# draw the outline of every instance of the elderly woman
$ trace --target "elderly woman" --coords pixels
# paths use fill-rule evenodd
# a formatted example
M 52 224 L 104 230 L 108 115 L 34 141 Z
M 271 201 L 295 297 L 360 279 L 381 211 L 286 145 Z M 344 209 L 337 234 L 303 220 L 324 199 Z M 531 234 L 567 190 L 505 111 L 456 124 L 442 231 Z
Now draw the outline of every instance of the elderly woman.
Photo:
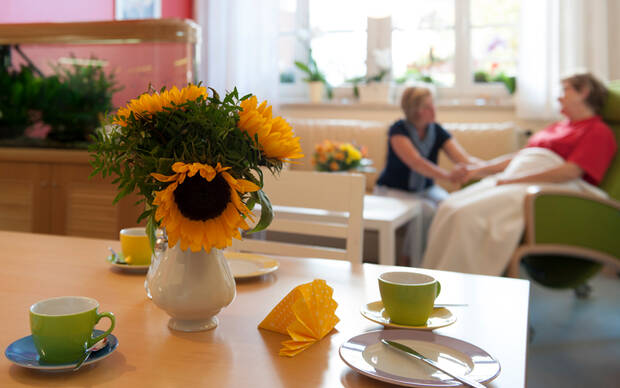
M 402 96 L 401 105 L 405 118 L 397 121 L 390 127 L 389 132 L 387 163 L 377 182 L 374 194 L 405 198 L 418 198 L 422 201 L 423 231 L 417 231 L 413 223 L 409 225 L 403 251 L 408 253 L 413 236 L 421 235 L 423 244 L 426 240 L 426 234 L 438 203 L 449 195 L 448 193 L 434 183 L 434 179 L 459 182 L 466 172 L 465 168 L 461 167 L 450 172 L 438 167 L 437 160 L 439 151 L 443 150 L 455 164 L 470 164 L 480 161 L 469 156 L 450 134 L 435 122 L 435 110 L 431 93 L 428 89 L 420 87 L 412 87 L 405 90 Z M 420 263 L 421 257 L 408 258 L 404 256 L 399 258 L 398 263 L 416 265 Z
M 617 149 L 614 135 L 599 115 L 606 99 L 607 89 L 590 74 L 578 74 L 562 80 L 563 94 L 559 99 L 562 114 L 568 119 L 552 125 L 532 136 L 526 147 L 517 153 L 467 167 L 468 171 L 464 178 L 487 178 L 456 193 L 442 203 L 430 228 L 428 246 L 422 263 L 422 267 L 490 275 L 501 275 L 506 269 L 512 254 L 518 245 L 524 226 L 523 203 L 528 185 L 532 184 L 590 193 L 594 195 L 605 196 L 604 192 L 595 187 L 602 179 Z

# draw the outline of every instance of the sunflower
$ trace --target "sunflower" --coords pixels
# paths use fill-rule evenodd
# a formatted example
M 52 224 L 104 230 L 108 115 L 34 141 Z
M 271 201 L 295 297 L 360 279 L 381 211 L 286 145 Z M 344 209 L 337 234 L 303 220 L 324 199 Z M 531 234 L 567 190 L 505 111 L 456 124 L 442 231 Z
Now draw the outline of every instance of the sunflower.
M 285 120 L 280 117 L 272 118 L 272 107 L 267 105 L 267 101 L 263 101 L 259 106 L 255 95 L 239 103 L 242 109 L 239 114 L 240 118 L 238 123 L 238 127 L 249 134 L 253 140 L 257 135 L 259 145 L 264 156 L 282 161 L 287 161 L 303 157 L 299 141 L 299 137 L 296 137 L 291 127 Z
M 173 248 L 180 239 L 182 251 L 190 248 L 193 253 L 203 248 L 207 251 L 214 247 L 220 250 L 232 244 L 232 237 L 242 239 L 238 228 L 250 229 L 244 219 L 244 215 L 251 219 L 251 213 L 242 201 L 239 194 L 256 191 L 261 188 L 248 180 L 236 179 L 226 172 L 231 167 L 222 167 L 219 162 L 215 167 L 206 164 L 177 162 L 171 167 L 175 174 L 168 176 L 156 173 L 150 175 L 161 182 L 171 182 L 164 190 L 157 191 L 153 204 L 157 206 L 155 217 L 167 231 L 169 246 Z
M 132 112 L 136 118 L 147 118 L 158 112 L 163 111 L 165 107 L 173 107 L 173 104 L 177 106 L 189 101 L 193 101 L 202 96 L 206 98 L 207 94 L 206 88 L 191 84 L 179 90 L 176 86 L 169 90 L 164 90 L 163 92 L 150 94 L 146 93 L 141 95 L 136 99 L 132 99 L 125 107 L 119 109 L 114 117 L 113 122 L 123 127 L 127 126 L 127 120 Z

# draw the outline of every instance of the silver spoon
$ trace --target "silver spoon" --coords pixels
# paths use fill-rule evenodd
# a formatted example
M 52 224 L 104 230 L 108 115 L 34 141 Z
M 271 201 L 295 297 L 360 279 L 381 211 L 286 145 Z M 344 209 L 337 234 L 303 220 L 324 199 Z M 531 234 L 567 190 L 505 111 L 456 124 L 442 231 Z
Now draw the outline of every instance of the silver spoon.
M 119 264 L 128 264 L 124 261 L 119 260 L 119 255 L 114 251 L 112 247 L 108 247 L 108 248 L 111 253 L 113 257 L 113 262 Z
M 91 353 L 102 349 L 103 348 L 107 345 L 107 337 L 106 337 L 96 343 L 91 347 L 85 351 L 84 355 L 80 358 L 73 369 L 73 371 L 77 371 L 89 357 Z

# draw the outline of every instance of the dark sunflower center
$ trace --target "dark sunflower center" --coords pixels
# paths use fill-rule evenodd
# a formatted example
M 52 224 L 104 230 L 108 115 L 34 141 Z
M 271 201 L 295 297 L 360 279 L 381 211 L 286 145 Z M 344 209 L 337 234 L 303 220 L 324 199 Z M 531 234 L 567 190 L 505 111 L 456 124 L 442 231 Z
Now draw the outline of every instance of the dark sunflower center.
M 217 175 L 210 183 L 198 174 L 191 177 L 186 177 L 183 183 L 178 186 L 174 192 L 175 201 L 182 215 L 188 219 L 202 221 L 218 217 L 226 208 L 230 200 L 230 187 L 226 181 L 221 175 Z

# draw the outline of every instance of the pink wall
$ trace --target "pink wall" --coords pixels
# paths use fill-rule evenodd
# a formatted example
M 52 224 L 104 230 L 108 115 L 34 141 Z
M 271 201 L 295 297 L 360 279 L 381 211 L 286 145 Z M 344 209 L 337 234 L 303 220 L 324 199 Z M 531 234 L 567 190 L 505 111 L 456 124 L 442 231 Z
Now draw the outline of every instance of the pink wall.
M 162 18 L 182 18 L 193 19 L 193 0 L 162 0 Z
M 22 23 L 55 22 L 101 21 L 114 19 L 114 6 L 115 0 L 0 0 L 0 23 Z M 162 0 L 162 18 L 193 18 L 193 0 Z

